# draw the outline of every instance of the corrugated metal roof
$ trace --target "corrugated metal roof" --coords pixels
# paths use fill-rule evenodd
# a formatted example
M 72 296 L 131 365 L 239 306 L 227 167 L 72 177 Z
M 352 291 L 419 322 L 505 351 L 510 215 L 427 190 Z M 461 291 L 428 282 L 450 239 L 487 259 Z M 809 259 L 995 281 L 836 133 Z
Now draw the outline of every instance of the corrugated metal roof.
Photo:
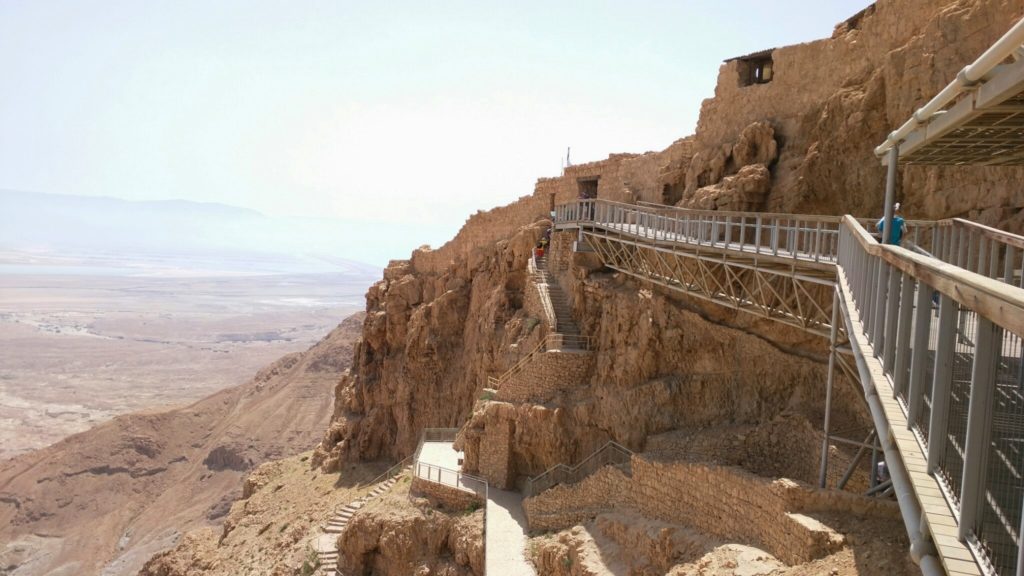
M 743 61 L 748 60 L 757 60 L 771 57 L 772 53 L 774 52 L 775 48 L 768 49 L 756 52 L 742 56 L 735 57 L 724 60 L 727 63 L 733 61 L 739 60 Z

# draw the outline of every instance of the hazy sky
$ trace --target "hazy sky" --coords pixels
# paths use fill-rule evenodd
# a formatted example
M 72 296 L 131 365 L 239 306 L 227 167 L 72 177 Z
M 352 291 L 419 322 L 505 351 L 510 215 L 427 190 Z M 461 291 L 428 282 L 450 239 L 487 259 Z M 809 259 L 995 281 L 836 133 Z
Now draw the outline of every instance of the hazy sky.
M 532 192 L 536 177 L 558 175 L 567 145 L 575 163 L 604 158 L 610 153 L 661 149 L 694 129 L 701 100 L 711 96 L 721 60 L 765 48 L 827 37 L 835 24 L 868 5 L 868 0 L 762 0 L 629 2 L 457 2 L 175 1 L 0 0 L 0 188 L 141 199 L 179 198 L 244 206 L 271 214 L 371 219 L 388 225 L 409 238 L 409 246 L 443 243 L 476 209 L 488 209 Z

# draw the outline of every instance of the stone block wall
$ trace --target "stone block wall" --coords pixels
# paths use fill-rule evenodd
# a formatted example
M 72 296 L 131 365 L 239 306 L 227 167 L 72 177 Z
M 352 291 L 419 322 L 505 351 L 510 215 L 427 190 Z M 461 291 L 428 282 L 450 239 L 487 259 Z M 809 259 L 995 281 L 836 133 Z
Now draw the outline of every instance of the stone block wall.
M 500 385 L 497 394 L 498 400 L 518 403 L 525 402 L 542 403 L 551 399 L 560 392 L 575 388 L 585 383 L 593 365 L 593 356 L 590 352 L 580 351 L 566 351 L 553 350 L 536 354 L 522 370 Z
M 478 445 L 479 471 L 491 486 L 501 489 L 507 489 L 511 487 L 514 481 L 511 459 L 513 435 L 512 422 L 507 420 L 493 423 L 487 427 L 481 437 Z
M 412 495 L 424 497 L 431 501 L 432 505 L 445 509 L 459 511 L 470 509 L 473 505 L 484 506 L 483 498 L 471 492 L 414 476 L 410 489 Z
M 634 511 L 653 519 L 688 526 L 723 539 L 761 547 L 790 565 L 807 562 L 833 553 L 843 546 L 843 536 L 803 513 L 840 511 L 857 515 L 890 519 L 899 518 L 899 509 L 893 502 L 871 499 L 847 493 L 819 490 L 785 479 L 774 480 L 753 475 L 739 468 L 682 462 L 661 462 L 636 455 L 632 458 L 632 477 L 628 477 L 615 467 L 605 467 L 577 484 L 558 486 L 525 500 L 523 504 L 530 530 L 561 530 L 587 521 L 603 513 L 614 511 Z
M 789 564 L 803 563 L 833 552 L 832 539 L 839 538 L 838 547 L 842 539 L 823 526 L 817 526 L 789 514 L 788 490 L 799 488 L 796 483 L 788 480 L 771 480 L 734 468 L 682 462 L 660 462 L 640 457 L 633 457 L 633 497 L 638 510 L 643 514 L 660 520 L 688 524 L 700 530 L 723 538 L 739 540 L 764 549 Z
M 602 513 L 625 507 L 633 508 L 631 480 L 620 469 L 607 465 L 580 483 L 556 486 L 524 501 L 523 506 L 530 530 L 552 531 L 559 530 L 587 522 Z

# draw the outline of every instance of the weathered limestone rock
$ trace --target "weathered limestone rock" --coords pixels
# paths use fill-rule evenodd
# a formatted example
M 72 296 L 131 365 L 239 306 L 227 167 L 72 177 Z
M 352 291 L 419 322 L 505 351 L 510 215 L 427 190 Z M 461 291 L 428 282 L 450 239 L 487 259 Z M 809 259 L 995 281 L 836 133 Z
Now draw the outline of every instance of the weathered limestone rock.
M 424 510 L 411 506 L 389 506 L 362 512 L 354 517 L 339 539 L 339 558 L 348 573 L 387 576 L 406 576 L 412 574 L 448 576 L 484 576 L 483 510 L 468 514 L 446 514 L 428 509 Z
M 771 175 L 767 167 L 763 163 L 745 166 L 735 175 L 725 177 L 717 184 L 697 189 L 689 199 L 684 201 L 688 207 L 707 210 L 746 211 L 757 211 L 763 204 L 771 184 Z

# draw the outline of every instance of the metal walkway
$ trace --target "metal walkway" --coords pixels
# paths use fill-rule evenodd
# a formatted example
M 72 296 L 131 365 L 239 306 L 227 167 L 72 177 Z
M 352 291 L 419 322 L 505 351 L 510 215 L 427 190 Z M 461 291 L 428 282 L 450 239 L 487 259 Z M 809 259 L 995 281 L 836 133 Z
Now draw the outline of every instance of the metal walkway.
M 579 230 L 579 246 L 592 248 L 609 268 L 706 300 L 790 325 L 830 339 L 829 375 L 822 471 L 826 464 L 832 386 L 836 370 L 842 370 L 862 385 L 910 538 L 912 556 L 926 574 L 1024 574 L 1021 539 L 1024 498 L 1024 289 L 1020 288 L 1024 238 L 962 220 L 908 223 L 907 248 L 880 245 L 855 218 L 687 210 L 583 200 L 556 207 L 555 224 L 558 230 Z

